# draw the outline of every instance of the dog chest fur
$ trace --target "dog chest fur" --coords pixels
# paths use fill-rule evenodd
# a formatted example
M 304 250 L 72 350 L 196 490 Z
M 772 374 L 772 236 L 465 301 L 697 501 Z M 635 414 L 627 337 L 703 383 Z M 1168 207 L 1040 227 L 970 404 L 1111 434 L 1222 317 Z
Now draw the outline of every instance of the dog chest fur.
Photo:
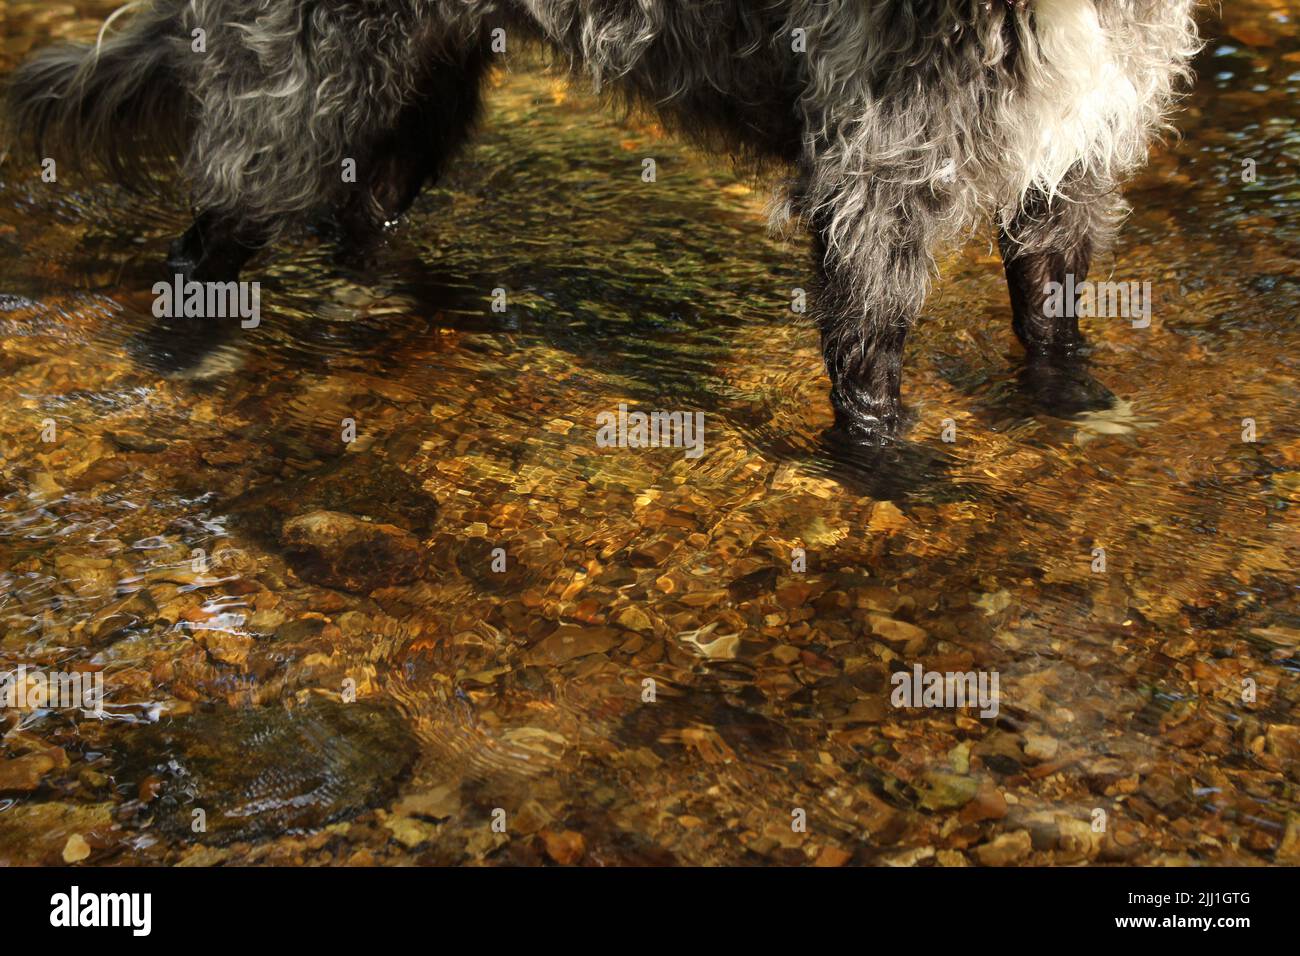
M 1095 0 L 1034 0 L 1029 9 L 1033 29 L 1025 35 L 1022 68 L 1026 78 L 1018 94 L 1016 107 L 1008 113 L 1008 168 L 1016 173 L 1003 187 L 1016 204 L 1032 188 L 1054 195 L 1073 166 L 1080 163 L 1102 174 L 1117 176 L 1142 162 L 1151 125 L 1159 119 L 1151 111 L 1152 103 L 1169 94 L 1152 83 L 1142 60 L 1151 56 L 1180 58 L 1191 54 L 1191 42 L 1173 50 L 1160 50 L 1164 37 L 1152 36 L 1150 51 L 1143 48 L 1142 26 L 1135 18 L 1127 23 L 1112 13 L 1105 25 Z M 1167 5 L 1164 10 L 1167 23 L 1144 25 L 1152 31 L 1185 31 L 1190 13 L 1190 3 L 1181 10 Z

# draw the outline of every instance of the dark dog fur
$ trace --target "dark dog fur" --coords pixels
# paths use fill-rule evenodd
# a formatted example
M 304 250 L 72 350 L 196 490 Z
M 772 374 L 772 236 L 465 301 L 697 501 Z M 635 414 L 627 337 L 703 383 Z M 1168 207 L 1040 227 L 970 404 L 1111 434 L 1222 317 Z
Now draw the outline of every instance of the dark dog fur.
M 991 215 L 999 227 L 1017 334 L 1034 364 L 1050 371 L 1075 361 L 1082 342 L 1075 318 L 1047 316 L 1046 282 L 1085 277 L 1091 257 L 1111 236 L 1123 212 L 1117 182 L 1142 162 L 1196 46 L 1191 0 L 155 0 L 137 3 L 92 46 L 46 50 L 16 70 L 8 90 L 11 137 L 64 159 L 94 159 L 128 184 L 142 176 L 141 152 L 175 152 L 193 191 L 197 220 L 173 248 L 171 265 L 191 278 L 228 280 L 281 231 L 328 206 L 349 245 L 364 246 L 397 219 L 470 134 L 496 40 L 543 42 L 599 85 L 656 110 L 671 126 L 715 148 L 792 170 L 780 204 L 812 231 L 820 285 L 817 310 L 837 423 L 858 438 L 878 438 L 898 430 L 902 345 L 929 287 L 934 248 Z M 356 159 L 360 183 L 344 184 L 339 169 L 346 158 Z

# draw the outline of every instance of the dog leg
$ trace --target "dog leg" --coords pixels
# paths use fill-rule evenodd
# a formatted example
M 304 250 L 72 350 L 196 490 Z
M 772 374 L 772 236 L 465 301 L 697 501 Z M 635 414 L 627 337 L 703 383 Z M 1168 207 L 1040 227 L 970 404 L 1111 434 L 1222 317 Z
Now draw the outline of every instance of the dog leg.
M 814 218 L 814 255 L 820 281 L 817 309 L 825 364 L 832 383 L 830 396 L 836 418 L 836 431 L 852 440 L 873 444 L 886 442 L 897 435 L 904 424 L 900 393 L 904 345 L 907 334 L 925 299 L 932 264 L 928 223 L 934 220 L 921 192 L 872 196 L 867 209 L 852 224 L 852 241 L 835 241 L 833 208 Z
M 426 183 L 436 183 L 451 158 L 467 139 L 481 108 L 481 89 L 486 60 L 476 53 L 462 64 L 437 63 L 431 66 L 418 100 L 403 109 L 394 128 L 379 135 L 364 151 L 358 170 L 358 181 L 335 214 L 334 220 L 345 257 L 364 260 L 386 232 L 407 210 Z
M 187 281 L 235 281 L 243 267 L 265 244 L 264 231 L 256 227 L 236 224 L 231 220 L 212 213 L 200 213 L 186 232 L 171 244 L 167 260 L 168 276 L 179 274 Z
M 1079 287 L 1086 279 L 1094 252 L 1105 246 L 1121 216 L 1123 205 L 1112 186 L 1078 174 L 1065 183 L 1059 196 L 1030 195 L 998 237 L 1011 300 L 1014 332 L 1027 352 L 1022 380 L 1046 409 L 1061 416 L 1109 406 L 1114 396 L 1086 373 L 1087 346 L 1078 326 L 1079 297 L 1051 309 L 1051 283 L 1064 288 Z
M 265 245 L 266 230 L 246 224 L 240 225 L 231 217 L 205 212 L 199 214 L 184 234 L 172 243 L 167 260 L 167 279 L 180 275 L 185 282 L 235 282 L 247 262 Z M 164 374 L 172 374 L 199 367 L 205 359 L 234 336 L 239 323 L 210 317 L 188 316 L 179 311 L 175 314 L 160 317 L 132 339 L 128 347 L 145 366 Z

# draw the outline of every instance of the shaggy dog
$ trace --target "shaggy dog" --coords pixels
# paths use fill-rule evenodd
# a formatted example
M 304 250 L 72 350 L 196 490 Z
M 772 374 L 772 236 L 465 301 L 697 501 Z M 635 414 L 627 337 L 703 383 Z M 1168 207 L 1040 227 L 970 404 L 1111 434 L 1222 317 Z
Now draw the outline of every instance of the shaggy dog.
M 203 281 L 228 280 L 287 227 L 330 209 L 346 243 L 363 247 L 401 216 L 425 183 L 437 177 L 474 126 L 485 75 L 505 43 L 541 41 L 597 85 L 656 111 L 673 129 L 760 165 L 790 169 L 778 206 L 803 222 L 812 234 L 819 282 L 816 309 L 838 426 L 871 441 L 899 430 L 903 341 L 926 296 L 935 248 L 992 216 L 999 230 L 1017 334 L 1035 368 L 1068 368 L 1083 348 L 1074 309 L 1046 309 L 1048 283 L 1083 282 L 1093 254 L 1110 239 L 1125 210 L 1116 185 L 1143 162 L 1198 44 L 1190 0 L 156 0 L 131 4 L 110 18 L 94 47 L 66 46 L 45 51 L 19 68 L 8 86 L 10 137 L 25 139 L 42 156 L 96 160 L 127 183 L 143 175 L 145 151 L 176 153 L 193 192 L 196 222 L 172 247 L 172 270 Z M 355 183 L 340 173 L 349 159 L 355 162 Z

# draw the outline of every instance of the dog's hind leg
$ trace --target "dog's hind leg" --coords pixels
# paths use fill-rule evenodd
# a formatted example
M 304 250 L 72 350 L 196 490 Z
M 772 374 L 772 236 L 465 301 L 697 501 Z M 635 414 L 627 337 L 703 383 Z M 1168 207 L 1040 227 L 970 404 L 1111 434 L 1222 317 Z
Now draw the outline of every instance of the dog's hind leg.
M 196 275 L 229 280 L 258 249 L 326 209 L 338 211 L 356 241 L 392 219 L 412 200 L 433 166 L 462 139 L 477 98 L 477 82 L 466 83 L 464 64 L 477 53 L 472 41 L 444 28 L 436 5 L 285 0 L 280 3 L 222 1 L 181 5 L 182 33 L 203 27 L 208 37 L 205 55 L 183 57 L 183 85 L 191 97 L 190 138 L 183 166 L 201 215 L 173 250 L 173 261 Z
M 1107 407 L 1114 397 L 1085 372 L 1087 346 L 1078 326 L 1079 296 L 1094 256 L 1110 241 L 1125 207 L 1115 188 L 1084 173 L 1069 177 L 1059 194 L 1050 198 L 1040 193 L 1030 194 L 1000 231 L 999 240 L 1011 299 L 1013 330 L 1027 352 L 1023 380 L 1044 406 L 1056 414 L 1073 414 L 1079 411 Z M 1073 301 L 1061 301 L 1062 291 L 1076 289 Z
M 485 59 L 476 52 L 460 63 L 432 63 L 414 101 L 401 111 L 393 128 L 380 131 L 369 144 L 359 144 L 357 177 L 333 218 L 344 258 L 364 259 L 388 229 L 407 211 L 425 185 L 437 182 L 450 159 L 466 141 L 481 108 L 481 87 L 486 68 Z
M 825 205 L 813 216 L 814 254 L 820 282 L 817 310 L 824 360 L 832 385 L 830 395 L 836 418 L 836 432 L 858 442 L 879 443 L 894 437 L 902 428 L 903 416 L 900 393 L 904 345 L 908 332 L 924 302 L 933 265 L 931 246 L 937 199 L 928 189 L 877 182 L 865 195 L 856 191 Z

